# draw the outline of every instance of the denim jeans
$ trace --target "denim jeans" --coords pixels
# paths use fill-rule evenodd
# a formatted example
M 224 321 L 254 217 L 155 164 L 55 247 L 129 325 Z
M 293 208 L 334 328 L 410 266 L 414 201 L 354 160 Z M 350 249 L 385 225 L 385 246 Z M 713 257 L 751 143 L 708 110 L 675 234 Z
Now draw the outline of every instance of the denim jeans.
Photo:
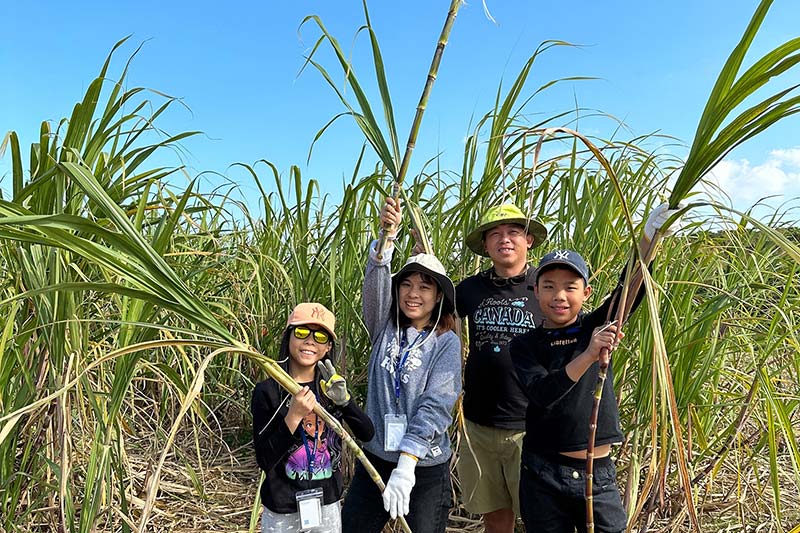
M 585 490 L 586 474 L 585 461 L 558 455 L 541 455 L 527 451 L 523 452 L 520 491 L 521 514 L 527 533 L 573 533 L 576 529 L 580 533 L 586 532 L 586 513 Z M 595 531 L 599 533 L 617 533 L 626 530 L 627 517 L 622 504 L 616 480 L 616 469 L 610 457 L 595 459 L 593 470 L 593 503 Z
M 405 516 L 412 533 L 443 533 L 447 525 L 449 511 L 452 505 L 451 485 L 449 461 L 439 465 L 424 467 L 418 466 L 415 470 L 416 481 L 411 493 L 409 514 Z M 358 463 L 351 483 L 345 497 L 342 512 L 342 532 L 347 533 L 380 533 L 390 517 L 384 508 L 381 493 L 362 465 Z M 383 479 L 386 483 L 397 463 L 388 462 L 367 453 L 367 457 Z

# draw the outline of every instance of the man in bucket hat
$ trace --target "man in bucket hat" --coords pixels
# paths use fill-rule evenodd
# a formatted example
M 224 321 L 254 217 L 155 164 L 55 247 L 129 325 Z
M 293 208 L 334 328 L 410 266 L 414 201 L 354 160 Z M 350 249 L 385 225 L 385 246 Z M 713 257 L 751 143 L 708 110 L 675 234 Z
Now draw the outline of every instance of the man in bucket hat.
M 465 367 L 463 408 L 465 419 L 465 437 L 469 443 L 461 446 L 457 465 L 464 504 L 469 512 L 483 515 L 485 529 L 489 533 L 514 531 L 515 516 L 519 514 L 520 455 L 524 433 L 527 400 L 516 377 L 509 351 L 509 343 L 515 337 L 531 330 L 543 319 L 538 303 L 533 296 L 534 268 L 528 264 L 528 250 L 539 245 L 546 239 L 547 230 L 541 223 L 527 216 L 513 204 L 503 204 L 488 209 L 483 215 L 478 226 L 466 236 L 465 243 L 474 253 L 491 259 L 492 267 L 464 280 L 458 285 L 456 293 L 458 315 L 469 320 L 469 353 Z

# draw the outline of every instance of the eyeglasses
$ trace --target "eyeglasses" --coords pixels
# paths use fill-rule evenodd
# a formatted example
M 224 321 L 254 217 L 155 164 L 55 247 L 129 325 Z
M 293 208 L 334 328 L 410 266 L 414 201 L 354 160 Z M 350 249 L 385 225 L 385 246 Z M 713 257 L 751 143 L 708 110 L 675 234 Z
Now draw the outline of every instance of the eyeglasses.
M 313 332 L 313 337 L 316 342 L 320 344 L 324 344 L 328 343 L 330 339 L 330 335 L 326 331 L 322 330 L 313 330 L 307 327 L 303 326 L 296 326 L 293 330 L 293 334 L 295 338 L 302 340 L 308 338 Z

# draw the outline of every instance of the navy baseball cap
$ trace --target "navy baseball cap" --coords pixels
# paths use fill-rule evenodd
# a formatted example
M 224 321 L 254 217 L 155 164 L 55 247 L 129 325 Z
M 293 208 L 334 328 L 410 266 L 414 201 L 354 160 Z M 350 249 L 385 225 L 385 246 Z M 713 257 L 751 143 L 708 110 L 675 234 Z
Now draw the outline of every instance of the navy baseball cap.
M 546 267 L 554 265 L 564 266 L 574 271 L 583 278 L 584 282 L 588 286 L 589 271 L 586 262 L 580 254 L 571 250 L 555 250 L 545 255 L 539 262 L 535 276 L 535 283 L 538 283 L 539 273 Z

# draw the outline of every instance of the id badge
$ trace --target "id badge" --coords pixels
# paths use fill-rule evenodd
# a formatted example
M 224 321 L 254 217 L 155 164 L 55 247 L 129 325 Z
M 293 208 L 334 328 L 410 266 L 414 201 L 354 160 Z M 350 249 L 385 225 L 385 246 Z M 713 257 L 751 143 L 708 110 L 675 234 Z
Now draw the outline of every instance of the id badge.
M 322 508 L 323 492 L 322 487 L 298 492 L 295 495 L 301 525 L 301 531 L 320 527 L 322 524 Z
M 398 451 L 402 439 L 406 432 L 407 424 L 407 420 L 406 415 L 385 414 L 384 418 L 385 424 L 385 438 L 384 451 Z

